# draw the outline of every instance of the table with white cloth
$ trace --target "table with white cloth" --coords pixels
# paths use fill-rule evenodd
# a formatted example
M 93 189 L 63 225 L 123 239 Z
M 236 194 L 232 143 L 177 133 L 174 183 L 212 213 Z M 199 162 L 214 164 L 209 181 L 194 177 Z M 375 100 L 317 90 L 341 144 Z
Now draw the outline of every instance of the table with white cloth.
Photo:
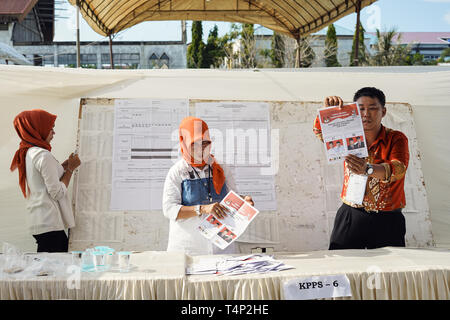
M 385 247 L 385 248 L 366 250 L 344 250 L 318 251 L 299 253 L 275 253 L 275 258 L 296 268 L 279 272 L 263 274 L 252 274 L 227 276 L 205 275 L 193 275 L 188 277 L 183 299 L 254 299 L 275 300 L 284 299 L 284 282 L 293 279 L 315 276 L 338 275 L 346 275 L 350 282 L 352 296 L 334 299 L 362 299 L 366 300 L 385 299 L 450 299 L 450 249 L 425 249 Z M 197 256 L 192 258 L 193 262 L 199 261 L 206 256 Z
M 112 271 L 97 273 L 82 272 L 78 289 L 68 289 L 67 278 L 47 277 L 36 277 L 32 279 L 8 279 L 0 278 L 0 299 L 136 299 L 240 300 L 280 300 L 284 299 L 284 283 L 288 280 L 313 276 L 344 275 L 349 278 L 352 296 L 334 299 L 437 299 L 450 300 L 450 250 L 434 248 L 427 249 L 386 247 L 378 249 L 364 250 L 351 250 L 317 251 L 297 253 L 274 253 L 275 258 L 295 268 L 288 270 L 262 274 L 222 275 L 209 274 L 205 275 L 185 275 L 186 266 L 212 256 L 186 256 L 180 252 L 157 252 L 151 251 L 133 254 L 131 259 L 132 269 L 127 273 Z M 70 254 L 46 254 L 50 255 L 61 255 L 70 260 Z M 373 287 L 374 282 L 375 276 L 377 281 Z
M 185 254 L 176 252 L 148 251 L 131 254 L 129 272 L 123 273 L 116 267 L 104 272 L 81 272 L 75 273 L 71 265 L 72 258 L 70 253 L 40 253 L 32 256 L 53 259 L 63 262 L 67 271 L 60 272 L 56 275 L 45 277 L 22 277 L 18 274 L 14 276 L 0 276 L 0 300 L 10 299 L 21 300 L 55 300 L 62 299 L 97 300 L 141 300 L 148 299 L 157 300 L 178 299 L 182 298 L 182 290 L 185 277 Z

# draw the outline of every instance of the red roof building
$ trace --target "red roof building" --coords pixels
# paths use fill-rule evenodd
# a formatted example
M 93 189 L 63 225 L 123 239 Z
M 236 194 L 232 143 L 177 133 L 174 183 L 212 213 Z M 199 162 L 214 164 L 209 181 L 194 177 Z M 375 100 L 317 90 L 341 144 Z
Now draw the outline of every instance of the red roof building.
M 0 23 L 20 22 L 24 20 L 24 19 L 33 8 L 39 0 L 2 0 L 0 3 Z

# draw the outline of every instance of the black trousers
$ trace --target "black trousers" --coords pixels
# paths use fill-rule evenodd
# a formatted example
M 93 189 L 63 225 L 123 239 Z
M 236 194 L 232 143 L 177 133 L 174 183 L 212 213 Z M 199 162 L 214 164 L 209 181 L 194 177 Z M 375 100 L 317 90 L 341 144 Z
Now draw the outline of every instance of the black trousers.
M 400 209 L 392 211 L 386 211 L 375 213 L 370 213 L 361 208 L 354 208 L 344 204 L 338 210 L 336 216 L 333 229 L 330 240 L 329 250 L 344 249 L 371 249 L 389 246 L 405 247 L 405 234 L 406 232 L 405 219 Z
M 68 238 L 64 230 L 59 231 L 53 231 L 37 235 L 32 235 L 36 240 L 38 246 L 37 248 L 37 252 L 68 252 Z

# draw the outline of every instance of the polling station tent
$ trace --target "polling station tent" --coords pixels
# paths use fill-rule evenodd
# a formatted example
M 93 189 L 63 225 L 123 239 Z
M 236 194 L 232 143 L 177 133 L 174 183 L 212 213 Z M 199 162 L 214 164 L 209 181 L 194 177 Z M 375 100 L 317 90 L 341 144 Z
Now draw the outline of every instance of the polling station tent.
M 368 6 L 377 0 L 335 0 L 331 1 L 317 0 L 312 1 L 302 0 L 287 0 L 273 1 L 261 0 L 257 1 L 243 0 L 223 0 L 219 1 L 197 0 L 173 0 L 167 1 L 151 0 L 129 0 L 125 1 L 107 0 L 68 0 L 73 5 L 78 5 L 82 15 L 94 31 L 102 35 L 107 36 L 128 28 L 144 21 L 191 20 L 221 21 L 259 24 L 273 30 L 287 35 L 296 39 L 318 31 L 329 24 L 349 14 Z
M 18 174 L 9 172 L 11 160 L 19 144 L 19 140 L 12 126 L 13 117 L 21 111 L 36 108 L 43 108 L 58 115 L 55 128 L 56 134 L 52 143 L 54 156 L 62 161 L 75 149 L 77 137 L 80 98 L 140 98 L 185 99 L 231 101 L 278 101 L 315 102 L 319 106 L 326 95 L 339 95 L 346 101 L 351 101 L 356 90 L 364 86 L 374 86 L 384 90 L 388 103 L 408 103 L 412 109 L 423 176 L 430 213 L 433 237 L 436 246 L 450 247 L 450 201 L 448 194 L 450 187 L 450 147 L 448 131 L 448 120 L 450 116 L 450 70 L 446 67 L 333 68 L 286 70 L 225 71 L 221 70 L 117 70 L 64 69 L 17 66 L 0 66 L 0 97 L 2 112 L 1 122 L 0 185 L 0 241 L 5 241 L 18 245 L 22 250 L 34 251 L 36 247 L 31 235 L 27 234 L 26 219 L 26 203 L 18 186 Z M 318 247 L 301 247 L 302 242 L 310 240 L 301 238 L 310 222 L 295 220 L 295 210 L 302 208 L 292 208 L 293 214 L 283 217 L 285 223 L 278 225 L 281 244 L 300 243 L 293 249 L 327 249 L 323 243 Z M 309 129 L 314 116 L 304 120 L 304 130 L 287 142 L 295 146 L 297 141 L 312 133 Z M 283 125 L 295 129 L 298 125 L 286 112 L 282 117 Z M 286 237 L 288 225 L 292 234 L 299 234 L 299 239 Z M 420 225 L 407 225 L 407 228 L 420 228 Z M 303 154 L 308 155 L 309 150 L 300 150 Z M 318 141 L 314 148 L 321 150 Z M 308 186 L 302 185 L 306 193 Z M 149 250 L 156 249 L 149 244 Z

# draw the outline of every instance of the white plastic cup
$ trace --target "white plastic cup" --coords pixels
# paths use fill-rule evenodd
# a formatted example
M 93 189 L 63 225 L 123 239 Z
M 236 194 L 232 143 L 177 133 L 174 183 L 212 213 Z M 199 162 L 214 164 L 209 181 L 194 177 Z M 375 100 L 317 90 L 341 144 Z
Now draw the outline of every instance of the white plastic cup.
M 81 266 L 82 257 L 83 251 L 71 251 L 72 257 L 72 264 L 76 266 Z
M 93 252 L 93 257 L 94 267 L 96 271 L 104 271 L 104 267 L 105 263 L 104 264 L 105 257 L 105 253 L 103 252 Z
M 93 258 L 93 250 L 91 249 L 86 249 L 82 254 L 82 271 L 88 272 L 95 271 L 94 263 Z
M 125 251 L 121 251 L 123 252 L 117 252 L 118 258 L 118 263 L 120 272 L 129 272 L 130 268 L 130 262 L 131 252 Z

